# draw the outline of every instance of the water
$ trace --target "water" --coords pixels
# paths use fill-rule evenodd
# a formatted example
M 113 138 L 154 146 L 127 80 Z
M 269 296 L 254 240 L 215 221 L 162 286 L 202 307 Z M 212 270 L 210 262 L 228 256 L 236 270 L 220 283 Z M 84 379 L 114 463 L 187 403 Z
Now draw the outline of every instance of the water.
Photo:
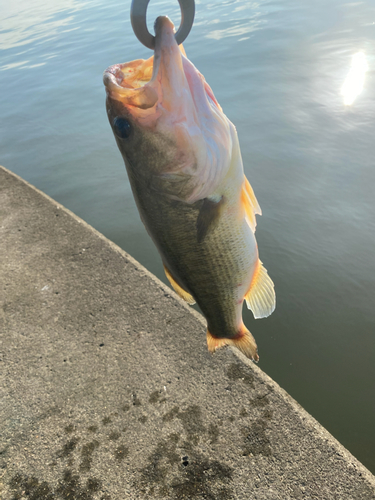
M 189 57 L 204 74 L 229 118 L 237 125 L 245 169 L 265 215 L 258 219 L 257 236 L 261 258 L 276 284 L 277 309 L 269 319 L 256 321 L 245 310 L 245 321 L 257 339 L 260 355 L 260 366 L 373 472 L 375 472 L 375 196 L 375 146 L 373 125 L 375 116 L 375 6 L 370 0 L 348 4 L 337 0 L 300 1 L 284 0 L 264 1 L 230 0 L 219 2 L 202 0 L 197 3 L 196 23 L 185 45 Z M 166 282 L 160 260 L 139 219 L 122 161 L 105 115 L 102 72 L 109 65 L 151 55 L 136 39 L 129 24 L 130 2 L 96 0 L 88 2 L 75 0 L 41 1 L 2 2 L 0 9 L 0 163 L 43 190 L 98 229 Z M 152 1 L 149 10 L 149 26 L 158 15 L 167 14 L 179 25 L 178 1 Z M 344 96 L 340 93 L 345 80 L 352 92 Z M 353 55 L 357 54 L 357 67 L 351 68 Z

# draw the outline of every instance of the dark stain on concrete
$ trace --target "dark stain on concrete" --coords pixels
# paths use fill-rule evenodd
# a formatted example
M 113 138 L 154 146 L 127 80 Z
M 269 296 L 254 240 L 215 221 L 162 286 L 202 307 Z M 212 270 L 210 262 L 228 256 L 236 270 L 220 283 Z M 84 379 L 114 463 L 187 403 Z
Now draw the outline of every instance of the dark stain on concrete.
M 268 424 L 267 420 L 261 418 L 257 420 L 248 428 L 242 429 L 245 436 L 244 443 L 243 456 L 256 455 L 270 456 L 272 453 L 270 440 L 266 434 Z
M 149 458 L 149 463 L 141 472 L 141 479 L 136 485 L 147 498 L 151 496 L 161 496 L 176 500 L 188 499 L 229 500 L 234 498 L 231 490 L 222 484 L 232 481 L 232 468 L 215 460 L 211 460 L 193 452 L 192 457 L 182 456 L 177 449 L 180 438 L 179 434 L 171 434 L 166 439 L 159 442 Z
M 247 410 L 243 407 L 240 412 L 240 417 L 244 417 L 248 416 L 248 414 Z
M 270 420 L 273 416 L 273 410 L 271 408 L 267 408 L 263 413 L 263 418 L 266 419 Z
M 113 421 L 111 419 L 108 415 L 106 418 L 105 416 L 102 420 L 102 424 L 104 425 L 107 425 Z
M 139 398 L 138 398 L 136 394 L 133 394 L 132 396 L 133 402 L 133 406 L 141 406 L 142 403 L 141 402 Z
M 251 400 L 251 405 L 255 407 L 264 407 L 269 404 L 268 394 L 264 394 L 266 395 L 259 395 L 255 398 Z
M 185 444 L 188 448 L 192 445 L 197 445 L 200 439 L 200 436 L 206 433 L 206 429 L 203 423 L 201 414 L 201 410 L 198 405 L 193 405 L 182 411 L 176 406 L 166 413 L 162 418 L 164 422 L 168 422 L 176 418 L 180 420 L 184 429 L 186 433 L 186 442 Z
M 114 431 L 110 433 L 108 438 L 110 441 L 114 441 L 118 440 L 121 436 L 121 433 L 117 431 Z
M 97 492 L 101 487 L 101 481 L 95 478 L 88 478 L 86 486 L 89 492 Z
M 93 494 L 99 490 L 101 486 L 101 482 L 94 478 L 89 478 L 86 483 L 86 486 L 82 486 L 79 479 L 79 475 L 74 475 L 70 470 L 66 470 L 63 476 L 63 480 L 59 484 L 56 490 L 57 495 L 61 497 L 64 500 L 72 500 L 70 499 L 79 500 L 93 500 Z
M 199 440 L 199 435 L 205 434 L 206 430 L 202 419 L 201 410 L 198 405 L 192 405 L 183 411 L 179 411 L 177 417 L 180 419 L 186 433 L 188 439 L 194 437 Z
M 162 418 L 164 422 L 168 422 L 174 419 L 179 413 L 179 408 L 180 407 L 176 406 L 170 410 L 165 414 L 164 414 Z
M 95 478 L 88 478 L 85 487 L 81 485 L 78 475 L 74 475 L 70 470 L 66 470 L 63 475 L 56 488 L 52 489 L 50 485 L 45 481 L 40 482 L 36 477 L 17 474 L 13 476 L 9 484 L 13 494 L 12 500 L 20 500 L 26 497 L 30 500 L 54 500 L 57 498 L 64 500 L 94 500 L 93 495 L 101 489 L 101 481 Z M 109 496 L 103 498 L 110 500 Z
M 176 450 L 177 444 L 179 440 L 179 435 L 175 434 L 170 434 L 166 439 L 159 442 L 153 452 L 149 457 L 149 464 L 141 471 L 140 484 L 140 488 L 143 493 L 154 494 L 155 490 L 155 486 L 159 485 L 162 489 L 165 485 L 167 476 L 170 471 L 172 466 L 180 462 L 180 456 Z
M 42 421 L 47 418 L 51 416 L 56 415 L 61 413 L 61 408 L 58 406 L 50 406 L 46 411 L 41 413 L 38 418 L 38 421 Z
M 85 472 L 91 470 L 92 458 L 94 452 L 99 446 L 99 442 L 95 440 L 94 441 L 87 443 L 82 446 L 81 454 L 81 458 L 82 460 L 80 466 L 80 470 Z
M 54 500 L 54 493 L 51 489 L 48 483 L 44 481 L 40 483 L 38 479 L 32 476 L 23 476 L 20 474 L 15 474 L 12 478 L 9 484 L 10 488 L 14 491 L 12 500 L 18 500 L 26 496 L 30 500 Z
M 223 487 L 222 483 L 227 483 L 231 481 L 233 472 L 232 468 L 215 460 L 210 460 L 206 457 L 198 456 L 184 468 L 184 470 L 178 477 L 173 479 L 170 486 L 170 492 L 173 498 L 177 500 L 184 499 L 197 499 L 203 498 L 209 500 L 229 500 L 234 498 L 231 490 L 227 487 Z
M 176 449 L 180 436 L 174 433 L 168 436 L 165 440 L 159 442 L 156 447 L 153 453 L 150 455 L 149 460 L 150 464 L 153 468 L 153 472 L 151 475 L 151 480 L 157 482 L 158 482 L 159 478 L 164 478 L 166 475 L 169 469 L 168 465 L 172 466 L 180 461 L 180 456 L 177 452 Z
M 120 461 L 124 459 L 128 454 L 129 452 L 128 448 L 124 445 L 121 445 L 115 449 L 114 454 L 116 460 Z
M 234 381 L 241 380 L 252 387 L 254 387 L 254 376 L 250 373 L 248 368 L 247 368 L 243 365 L 232 363 L 229 367 L 226 373 L 229 378 L 230 379 Z
M 172 443 L 173 442 L 177 444 L 180 439 L 180 434 L 176 433 L 172 433 L 169 435 L 169 439 Z
M 210 423 L 208 430 L 208 434 L 210 438 L 210 443 L 213 444 L 217 442 L 219 434 L 219 430 L 217 425 Z
M 217 442 L 219 434 L 219 426 L 212 423 L 205 427 L 203 422 L 202 411 L 198 405 L 192 405 L 182 410 L 176 405 L 163 416 L 163 422 L 169 422 L 175 419 L 180 420 L 183 430 L 183 441 L 180 434 L 171 434 L 159 442 L 150 456 L 147 466 L 141 470 L 140 480 L 134 485 L 148 498 L 152 496 L 164 497 L 175 500 L 189 499 L 228 500 L 234 498 L 232 491 L 227 485 L 232 479 L 232 468 L 225 464 L 202 455 L 196 450 L 196 446 L 201 437 L 213 443 Z
M 150 395 L 149 400 L 149 402 L 153 404 L 157 403 L 159 401 L 160 397 L 160 393 L 159 391 L 155 391 Z
M 74 437 L 63 445 L 63 448 L 57 452 L 57 456 L 60 458 L 65 458 L 69 456 L 75 449 L 78 443 L 80 438 Z
M 130 410 L 130 406 L 127 404 L 123 406 L 122 409 L 125 413 L 126 412 Z
M 29 476 L 19 473 L 15 474 L 10 481 L 9 485 L 13 495 L 11 500 L 20 500 L 26 498 L 30 500 L 110 500 L 110 496 L 103 492 L 99 498 L 102 483 L 98 478 L 91 477 L 86 480 L 85 484 L 81 484 L 82 478 L 70 469 L 74 463 L 74 457 L 77 452 L 80 438 L 73 436 L 56 453 L 57 458 L 64 459 L 66 468 L 56 487 L 52 487 L 48 482 L 39 479 L 33 476 Z M 79 451 L 81 460 L 79 470 L 83 472 L 88 472 L 91 468 L 94 453 L 100 445 L 98 440 L 94 440 L 83 444 Z M 128 455 L 128 449 L 123 445 L 117 447 L 114 453 L 117 460 L 121 460 Z M 77 429 L 72 423 L 63 428 L 66 434 L 70 434 Z M 121 434 L 116 431 L 112 431 L 109 435 L 109 440 L 114 441 L 120 438 Z M 93 425 L 86 428 L 91 432 L 98 432 L 98 427 Z M 110 417 L 105 417 L 103 421 L 103 425 L 108 418 Z M 56 466 L 57 462 L 53 461 L 52 466 Z

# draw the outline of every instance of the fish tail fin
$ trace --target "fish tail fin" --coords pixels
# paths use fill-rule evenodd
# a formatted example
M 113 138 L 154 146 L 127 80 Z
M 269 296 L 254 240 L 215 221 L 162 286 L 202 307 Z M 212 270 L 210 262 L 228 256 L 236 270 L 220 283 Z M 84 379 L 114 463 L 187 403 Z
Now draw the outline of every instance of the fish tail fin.
M 250 332 L 242 322 L 242 324 L 239 331 L 236 337 L 232 338 L 220 338 L 216 337 L 207 329 L 207 344 L 209 352 L 214 353 L 218 349 L 225 346 L 233 346 L 240 350 L 243 354 L 254 361 L 258 362 L 259 358 L 257 350 L 257 346 L 254 338 Z

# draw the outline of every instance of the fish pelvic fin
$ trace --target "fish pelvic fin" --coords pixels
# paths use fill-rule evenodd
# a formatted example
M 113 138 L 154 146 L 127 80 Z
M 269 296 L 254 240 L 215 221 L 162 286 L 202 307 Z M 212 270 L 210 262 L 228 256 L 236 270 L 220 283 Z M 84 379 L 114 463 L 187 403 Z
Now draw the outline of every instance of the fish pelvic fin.
M 267 317 L 274 311 L 276 304 L 276 298 L 274 289 L 274 285 L 266 270 L 263 266 L 262 262 L 258 259 L 254 275 L 249 290 L 245 296 L 247 307 L 252 310 L 255 319 Z
M 168 279 L 171 285 L 177 294 L 190 305 L 194 305 L 195 301 L 191 294 L 189 293 L 177 283 L 166 266 L 164 264 L 164 269 L 166 276 Z
M 209 352 L 213 354 L 216 350 L 226 346 L 233 346 L 240 350 L 244 355 L 258 363 L 259 358 L 257 350 L 257 346 L 254 338 L 250 332 L 242 322 L 241 327 L 236 337 L 232 338 L 218 338 L 211 334 L 209 330 L 207 330 L 207 344 Z
M 261 209 L 256 198 L 253 190 L 249 182 L 244 175 L 244 182 L 242 187 L 241 196 L 241 202 L 245 212 L 246 219 L 251 229 L 255 234 L 256 222 L 256 214 L 262 215 Z

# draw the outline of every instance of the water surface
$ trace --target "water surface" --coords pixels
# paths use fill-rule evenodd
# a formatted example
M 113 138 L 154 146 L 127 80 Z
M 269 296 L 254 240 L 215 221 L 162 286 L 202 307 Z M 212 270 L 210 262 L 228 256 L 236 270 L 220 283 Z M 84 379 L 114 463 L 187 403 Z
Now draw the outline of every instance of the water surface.
M 230 0 L 221 2 L 201 0 L 197 5 L 196 23 L 185 45 L 188 56 L 204 74 L 226 113 L 238 129 L 246 172 L 263 210 L 263 216 L 258 219 L 257 236 L 261 258 L 276 284 L 277 308 L 271 318 L 255 321 L 247 310 L 244 319 L 257 340 L 260 354 L 259 365 L 371 470 L 375 473 L 375 256 L 375 148 L 374 133 L 375 105 L 375 5 L 369 0 L 360 2 L 289 0 L 262 1 Z M 0 6 L 0 163 L 46 192 L 122 247 L 166 283 L 160 260 L 140 221 L 122 162 L 105 114 L 102 72 L 109 65 L 151 55 L 136 39 L 129 24 L 130 2 L 62 0 L 49 2 L 20 0 Z M 177 0 L 153 1 L 149 9 L 149 29 L 157 15 L 168 14 L 178 25 L 180 17 Z

